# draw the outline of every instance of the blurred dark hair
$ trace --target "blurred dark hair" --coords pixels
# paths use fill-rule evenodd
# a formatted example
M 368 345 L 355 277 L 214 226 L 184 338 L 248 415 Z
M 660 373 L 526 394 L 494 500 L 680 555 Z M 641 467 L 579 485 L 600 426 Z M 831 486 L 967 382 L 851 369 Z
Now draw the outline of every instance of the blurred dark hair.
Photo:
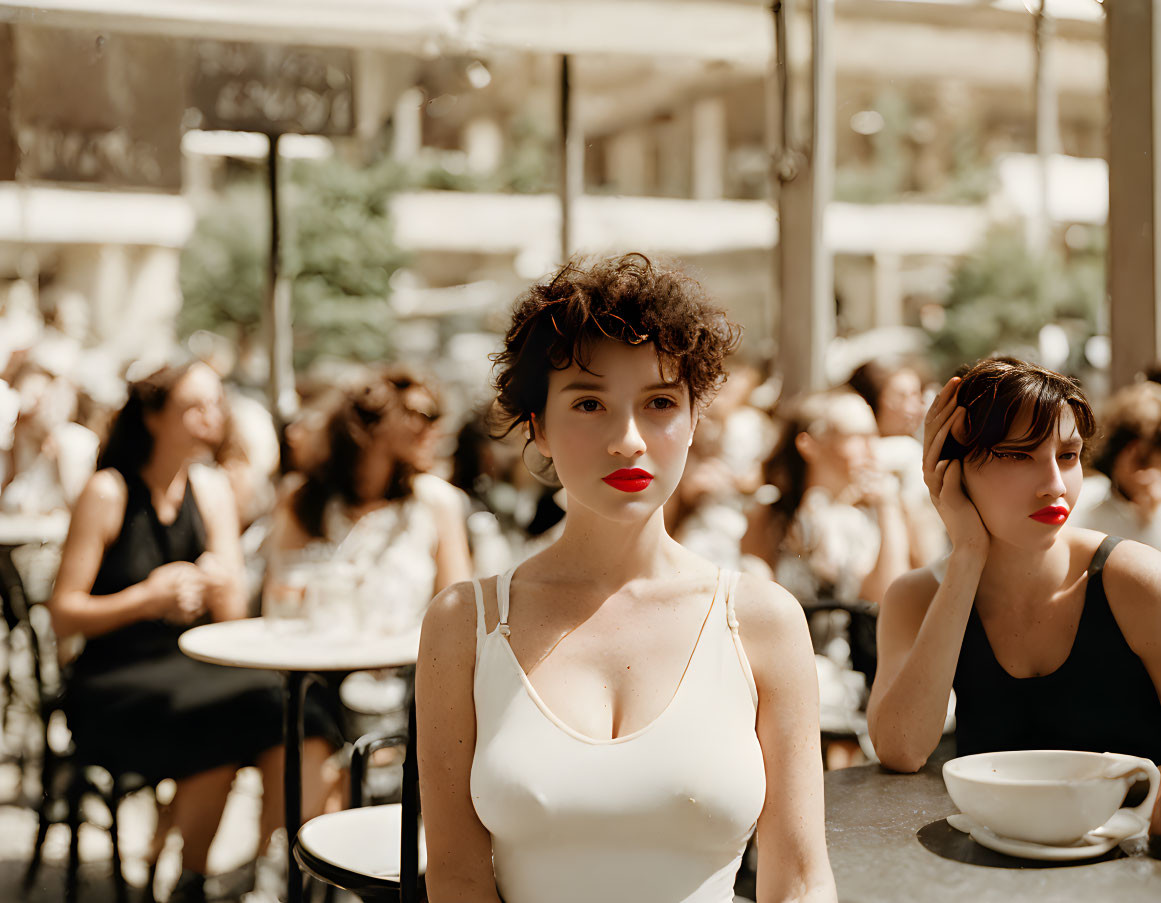
M 847 384 L 864 399 L 870 406 L 873 412 L 878 416 L 880 395 L 894 370 L 875 360 L 871 360 L 858 367 L 851 375 Z
M 594 342 L 605 337 L 631 345 L 653 343 L 663 368 L 676 373 L 677 381 L 687 386 L 694 405 L 706 406 L 725 379 L 724 359 L 737 347 L 741 331 L 721 309 L 711 304 L 700 284 L 673 265 L 656 265 L 639 252 L 593 261 L 575 257 L 549 280 L 534 285 L 518 299 L 502 350 L 493 356 L 497 397 L 492 419 L 496 436 L 503 436 L 544 410 L 550 371 L 566 369 L 575 363 L 587 372 Z
M 845 432 L 842 427 L 849 417 L 843 417 L 845 405 L 848 415 L 852 403 L 858 406 L 861 412 L 866 410 L 858 394 L 844 387 L 805 395 L 792 400 L 778 414 L 780 433 L 772 453 L 764 465 L 765 482 L 775 487 L 779 493 L 778 497 L 769 507 L 788 525 L 797 512 L 807 488 L 807 463 L 797 445 L 797 436 L 807 432 L 818 438 L 829 432 Z
M 321 538 L 325 536 L 324 514 L 327 503 L 336 496 L 350 506 L 362 502 L 357 490 L 358 464 L 365 449 L 370 446 L 375 431 L 383 420 L 392 413 L 404 411 L 403 392 L 417 386 L 435 398 L 436 394 L 432 387 L 411 370 L 401 367 L 386 367 L 376 371 L 364 380 L 342 392 L 335 407 L 329 416 L 325 428 L 326 454 L 309 469 L 301 486 L 292 495 L 291 508 L 302 527 L 312 537 Z M 390 480 L 382 496 L 388 500 L 407 498 L 412 494 L 415 469 L 410 462 L 397 458 L 393 463 Z
M 919 367 L 903 361 L 891 362 L 873 359 L 857 367 L 847 381 L 847 385 L 861 396 L 870 406 L 878 418 L 880 397 L 891 377 L 902 371 L 913 371 L 922 381 L 923 377 Z
M 210 366 L 197 359 L 180 365 L 165 365 L 148 376 L 129 385 L 127 400 L 115 417 L 97 461 L 97 469 L 114 468 L 126 478 L 137 475 L 149 460 L 153 452 L 155 440 L 146 423 L 146 414 L 158 412 L 164 408 L 174 388 L 195 365 Z M 226 410 L 222 443 L 212 450 L 216 460 L 220 460 L 224 452 L 238 450 L 231 419 Z
M 942 458 L 982 463 L 992 456 L 997 445 L 1004 444 L 1019 449 L 1034 449 L 1056 430 L 1063 410 L 1071 408 L 1080 437 L 1087 442 L 1095 432 L 1096 424 L 1092 408 L 1076 380 L 1034 364 L 1008 357 L 996 357 L 980 361 L 965 372 L 957 391 L 957 403 L 966 409 L 962 442 L 949 434 L 941 453 Z M 1030 424 L 1023 434 L 1006 441 L 1014 423 L 1024 410 L 1030 413 Z
M 1152 449 L 1161 449 L 1161 386 L 1151 380 L 1125 387 L 1115 393 L 1104 406 L 1101 421 L 1101 435 L 1090 458 L 1092 467 L 1112 479 L 1114 464 L 1122 452 L 1133 442 L 1142 442 Z

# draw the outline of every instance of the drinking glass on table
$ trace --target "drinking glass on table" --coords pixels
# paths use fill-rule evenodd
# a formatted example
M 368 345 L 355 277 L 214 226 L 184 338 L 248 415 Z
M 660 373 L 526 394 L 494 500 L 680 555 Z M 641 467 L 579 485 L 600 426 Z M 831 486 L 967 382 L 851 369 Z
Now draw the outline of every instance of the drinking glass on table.
M 262 614 L 270 623 L 273 630 L 280 633 L 302 633 L 310 627 L 309 613 L 311 596 L 316 590 L 318 583 L 316 576 L 319 566 L 318 562 L 305 561 L 284 562 L 278 567 L 274 568 L 265 585 L 262 601 Z
M 362 629 L 358 582 L 355 567 L 341 560 L 317 564 L 312 576 L 311 590 L 307 598 L 308 616 L 314 631 L 354 636 Z

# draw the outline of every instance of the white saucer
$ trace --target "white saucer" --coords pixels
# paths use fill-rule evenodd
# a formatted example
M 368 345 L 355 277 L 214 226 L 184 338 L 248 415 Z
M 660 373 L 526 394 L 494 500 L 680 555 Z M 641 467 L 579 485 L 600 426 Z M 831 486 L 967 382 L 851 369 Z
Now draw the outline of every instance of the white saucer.
M 951 827 L 968 834 L 980 845 L 997 852 L 1015 857 L 1048 861 L 1064 861 L 1086 859 L 1105 854 L 1125 840 L 1145 830 L 1148 824 L 1144 819 L 1125 810 L 1120 810 L 1103 826 L 1085 835 L 1080 841 L 1068 846 L 1051 846 L 1004 837 L 975 822 L 968 816 L 961 814 L 949 815 L 946 820 Z

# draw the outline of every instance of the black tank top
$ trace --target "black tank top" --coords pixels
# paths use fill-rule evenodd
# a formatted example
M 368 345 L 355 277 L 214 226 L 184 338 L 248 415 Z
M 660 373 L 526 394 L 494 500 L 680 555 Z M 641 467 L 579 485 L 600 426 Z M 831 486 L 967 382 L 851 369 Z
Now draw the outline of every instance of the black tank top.
M 1010 749 L 1070 749 L 1100 752 L 1111 751 L 1143 756 L 1161 763 L 1161 701 L 1144 664 L 1128 645 L 1110 608 L 1103 585 L 1103 565 L 1121 538 L 1105 537 L 1089 565 L 1084 605 L 1073 646 L 1065 662 L 1054 672 L 1038 677 L 1014 678 L 998 663 L 974 604 L 969 617 L 953 683 L 956 696 L 956 738 L 958 755 Z
M 138 474 L 126 478 L 127 502 L 120 533 L 105 553 L 91 590 L 93 596 L 111 595 L 145 580 L 154 569 L 164 564 L 177 561 L 194 562 L 206 549 L 206 533 L 188 478 L 181 504 L 172 523 L 163 525 L 157 516 L 148 487 Z M 186 627 L 175 625 L 163 620 L 143 620 L 89 640 L 74 667 L 74 674 L 101 671 L 177 652 L 177 638 Z

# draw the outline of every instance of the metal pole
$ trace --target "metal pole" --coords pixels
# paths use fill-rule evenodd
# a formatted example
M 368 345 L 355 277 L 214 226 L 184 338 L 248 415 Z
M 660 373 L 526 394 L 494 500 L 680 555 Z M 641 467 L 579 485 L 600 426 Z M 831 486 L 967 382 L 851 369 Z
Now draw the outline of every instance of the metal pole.
M 561 262 L 568 261 L 572 251 L 572 226 L 573 206 L 575 188 L 573 171 L 574 163 L 571 145 L 575 139 L 572 133 L 572 122 L 570 68 L 570 57 L 562 54 L 560 67 L 559 100 L 559 157 L 560 179 L 559 191 L 560 205 L 560 242 Z
M 777 368 L 775 357 L 778 346 L 779 321 L 776 305 L 780 303 L 781 268 L 780 263 L 781 223 L 781 189 L 785 167 L 789 161 L 787 142 L 789 106 L 787 73 L 785 27 L 786 4 L 793 0 L 774 0 L 770 7 L 773 53 L 770 62 L 766 84 L 765 130 L 768 156 L 768 188 L 774 225 L 775 242 L 770 259 L 770 281 L 763 311 L 761 345 L 759 353 L 765 366 L 766 376 L 771 376 Z
M 1049 202 L 1049 168 L 1052 155 L 1058 151 L 1058 109 L 1055 83 L 1051 70 L 1051 44 L 1055 30 L 1055 22 L 1046 9 L 1047 0 L 1040 0 L 1034 19 L 1034 42 L 1035 148 L 1037 159 L 1037 192 L 1036 207 L 1029 225 L 1028 238 L 1030 249 L 1039 256 L 1047 249 L 1051 226 L 1051 218 Z
M 281 237 L 279 194 L 279 134 L 268 134 L 267 178 L 270 202 L 270 243 L 268 257 L 268 269 L 266 314 L 269 363 L 268 400 L 276 429 L 280 429 L 293 414 L 296 402 L 292 356 L 292 322 L 290 286 L 282 276 L 280 247 Z
M 304 672 L 290 671 L 285 673 L 284 708 L 284 785 L 285 825 L 287 834 L 288 874 L 288 903 L 300 903 L 303 899 L 303 879 L 294 851 L 302 815 L 302 767 L 304 724 L 303 712 L 304 696 L 310 678 Z

